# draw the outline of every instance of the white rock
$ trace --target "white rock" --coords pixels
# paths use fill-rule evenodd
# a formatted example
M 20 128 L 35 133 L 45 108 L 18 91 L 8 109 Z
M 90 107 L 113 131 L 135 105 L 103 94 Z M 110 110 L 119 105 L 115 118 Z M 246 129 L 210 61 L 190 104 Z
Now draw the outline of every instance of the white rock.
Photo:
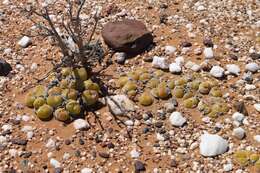
M 222 154 L 226 152 L 228 148 L 228 142 L 224 139 L 218 135 L 207 134 L 203 134 L 201 137 L 200 148 L 200 154 L 207 157 L 216 156 Z
M 243 128 L 239 127 L 234 129 L 233 130 L 233 135 L 237 138 L 239 139 L 243 139 L 245 136 L 245 130 Z
M 133 149 L 130 153 L 131 158 L 136 158 L 140 157 L 140 154 L 137 150 Z
M 50 149 L 54 149 L 56 145 L 56 142 L 52 139 L 50 138 L 47 142 L 45 146 Z
M 171 63 L 169 67 L 169 71 L 172 73 L 179 73 L 183 70 L 182 69 L 177 63 Z
M 260 103 L 256 103 L 258 104 L 254 104 L 254 108 L 259 112 L 260 112 Z
M 32 63 L 31 67 L 30 68 L 32 72 L 35 72 L 37 70 L 38 66 L 36 63 Z
M 155 56 L 153 57 L 152 66 L 155 68 L 164 69 L 168 69 L 169 68 L 169 64 L 167 62 L 165 57 L 161 57 Z
M 224 69 L 222 67 L 218 66 L 213 66 L 211 70 L 210 69 L 210 74 L 214 77 L 219 78 L 223 77 L 224 73 Z
M 50 164 L 55 168 L 60 168 L 61 167 L 61 163 L 55 159 L 53 158 L 50 159 Z
M 171 124 L 175 126 L 179 126 L 177 127 L 183 126 L 186 122 L 187 121 L 186 118 L 184 118 L 180 112 L 173 112 L 170 116 L 170 118 L 169 119 Z
M 188 69 L 189 69 L 193 68 L 192 67 L 195 63 L 191 61 L 190 61 L 186 62 L 187 63 L 183 66 Z
M 191 68 L 191 70 L 196 72 L 200 71 L 201 67 L 200 65 L 196 64 L 194 64 Z
M 135 123 L 131 120 L 127 120 L 123 123 L 128 126 L 133 126 L 134 124 Z
M 5 131 L 12 130 L 12 125 L 9 124 L 5 124 L 2 126 L 2 130 Z
M 32 139 L 32 138 L 34 134 L 32 131 L 30 131 L 26 133 L 27 140 L 28 139 Z
M 197 8 L 197 11 L 203 11 L 207 9 L 203 6 L 203 5 L 199 5 Z
M 236 112 L 232 115 L 232 119 L 241 123 L 244 119 L 245 117 L 242 113 Z
M 160 141 L 164 141 L 165 139 L 163 135 L 159 133 L 156 133 L 156 139 Z
M 260 135 L 255 135 L 254 138 L 254 140 L 260 143 Z
M 135 106 L 134 102 L 133 102 L 125 95 L 113 95 L 115 96 L 106 97 L 107 101 L 107 104 L 111 113 L 117 116 L 121 116 L 125 114 L 130 111 L 134 111 L 135 110 Z
M 206 47 L 203 52 L 204 55 L 206 59 L 210 59 L 214 58 L 214 56 L 213 49 L 210 47 Z
M 178 66 L 183 66 L 184 62 L 184 58 L 182 56 L 178 56 L 175 60 L 176 64 L 180 65 Z
M 233 164 L 232 163 L 227 163 L 229 164 L 225 164 L 223 167 L 224 172 L 228 172 L 233 170 Z
M 230 64 L 226 65 L 226 67 L 228 71 L 230 74 L 239 75 L 240 71 L 240 69 L 238 65 L 233 64 Z
M 22 116 L 22 120 L 26 122 L 30 121 L 31 117 L 30 119 L 30 116 L 24 115 Z
M 18 45 L 22 47 L 22 48 L 26 48 L 27 47 L 31 44 L 31 39 L 27 36 L 22 37 L 18 42 Z
M 33 131 L 33 127 L 31 126 L 25 125 L 27 126 L 23 126 L 21 130 L 22 131 L 24 132 L 28 132 Z
M 246 64 L 245 68 L 247 71 L 256 72 L 260 69 L 260 66 L 256 63 L 253 62 L 251 63 Z
M 12 157 L 16 157 L 18 153 L 19 152 L 15 149 L 10 149 L 9 151 L 9 155 Z
M 4 136 L 0 136 L 0 145 L 4 145 L 5 147 L 7 140 L 8 139 Z
M 249 91 L 257 89 L 256 88 L 256 86 L 255 85 L 247 84 L 245 86 L 245 90 Z
M 126 59 L 126 53 L 122 52 L 118 52 L 116 53 L 115 54 L 115 58 L 118 64 L 119 63 L 124 63 Z
M 63 158 L 63 160 L 68 160 L 70 158 L 70 154 L 68 153 L 64 153 Z
M 176 52 L 177 48 L 173 46 L 165 46 L 165 54 L 170 55 L 174 54 Z
M 90 168 L 83 168 L 81 171 L 81 173 L 92 173 L 92 169 Z
M 87 129 L 91 126 L 89 124 L 86 120 L 82 119 L 78 119 L 74 121 L 73 124 L 73 125 L 76 130 L 80 130 Z

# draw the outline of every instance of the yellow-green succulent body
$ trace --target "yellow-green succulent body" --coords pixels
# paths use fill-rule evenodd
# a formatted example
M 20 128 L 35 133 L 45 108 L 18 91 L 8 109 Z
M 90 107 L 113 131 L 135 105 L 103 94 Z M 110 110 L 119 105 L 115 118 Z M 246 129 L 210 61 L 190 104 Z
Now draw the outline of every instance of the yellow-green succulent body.
M 144 81 L 146 81 L 150 79 L 151 77 L 152 76 L 148 73 L 144 73 L 140 75 L 139 80 Z
M 135 82 L 131 81 L 130 81 L 126 83 L 122 89 L 122 91 L 126 93 L 132 90 L 136 90 L 137 88 L 137 86 Z
M 180 86 L 176 86 L 174 89 L 173 91 L 172 89 L 172 95 L 176 97 L 177 98 L 182 98 L 183 97 L 185 93 L 184 92 L 184 88 Z
M 50 106 L 46 104 L 45 104 L 40 107 L 39 108 L 36 112 L 37 117 L 43 120 L 45 120 L 51 118 L 53 112 L 53 108 Z
M 85 81 L 84 82 L 84 86 L 85 90 L 94 90 L 99 91 L 100 89 L 99 85 L 98 84 L 91 81 L 92 80 L 87 80 Z
M 159 84 L 160 82 L 157 78 L 153 78 L 149 80 L 147 84 L 147 87 L 152 88 L 156 88 Z
M 62 88 L 58 87 L 54 87 L 48 90 L 48 95 L 60 95 L 62 92 Z
M 46 94 L 46 87 L 42 86 L 44 85 L 39 85 L 37 86 L 33 89 L 33 90 L 32 94 L 37 97 L 41 96 L 45 96 Z
M 210 95 L 212 95 L 214 97 L 222 97 L 222 91 L 217 87 L 213 87 L 210 91 Z
M 189 108 L 193 108 L 197 107 L 197 106 L 199 102 L 199 100 L 195 97 L 191 97 L 193 98 L 189 98 L 185 100 L 184 99 L 183 105 L 184 103 L 184 107 Z
M 63 67 L 65 68 L 62 68 L 61 73 L 63 77 L 67 77 L 67 76 L 71 75 L 72 72 L 71 68 L 67 67 Z
M 47 103 L 46 102 L 44 98 L 42 97 L 38 97 L 38 99 L 37 97 L 33 103 L 33 106 L 36 110 L 43 105 Z
M 127 76 L 124 76 L 120 77 L 117 81 L 117 83 L 118 87 L 122 88 L 129 80 Z
M 36 97 L 29 93 L 26 97 L 25 102 L 26 106 L 27 106 L 31 108 L 35 107 L 33 105 L 33 104 L 36 99 Z
M 77 80 L 83 81 L 87 80 L 88 76 L 86 69 L 82 67 L 83 68 L 77 68 L 73 70 L 75 71 L 73 71 L 75 76 Z
M 254 153 L 249 156 L 251 162 L 254 163 L 258 161 L 260 156 L 258 154 Z
M 149 93 L 145 92 L 142 94 L 141 95 L 138 99 L 140 104 L 144 106 L 148 106 L 152 104 L 153 102 L 153 98 Z
M 58 109 L 54 112 L 54 114 L 55 118 L 60 121 L 64 122 L 69 120 L 70 118 L 70 114 L 69 116 L 68 110 L 67 112 L 64 108 L 60 108 Z
M 211 86 L 209 82 L 202 82 L 199 86 L 199 92 L 202 94 L 208 94 L 210 92 Z
M 99 96 L 97 91 L 95 90 L 85 90 L 83 93 L 82 97 L 86 105 L 90 106 L 95 104 L 98 100 Z
M 79 103 L 77 101 L 71 100 L 66 104 L 66 109 L 70 114 L 75 116 L 80 115 L 81 111 L 81 107 Z
M 48 96 L 47 99 L 47 104 L 54 108 L 55 108 L 61 105 L 63 101 L 62 97 L 58 95 L 53 95 L 55 96 Z

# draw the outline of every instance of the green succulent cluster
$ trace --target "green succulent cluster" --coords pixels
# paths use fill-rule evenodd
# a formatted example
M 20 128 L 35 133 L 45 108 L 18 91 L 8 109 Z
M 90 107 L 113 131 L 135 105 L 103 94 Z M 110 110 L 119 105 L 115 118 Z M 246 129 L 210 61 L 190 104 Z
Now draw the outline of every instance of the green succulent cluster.
M 34 108 L 36 114 L 39 119 L 44 120 L 50 120 L 54 116 L 57 120 L 65 122 L 70 120 L 74 117 L 80 116 L 84 111 L 86 106 L 91 106 L 95 105 L 98 101 L 99 97 L 100 89 L 98 84 L 93 82 L 88 76 L 87 72 L 85 68 L 74 68 L 76 69 L 68 68 L 63 68 L 58 74 L 62 77 L 56 82 L 52 81 L 51 83 L 55 83 L 55 85 L 52 85 L 48 88 L 42 85 L 37 86 L 30 91 L 26 97 L 25 102 L 26 105 L 31 108 Z
M 183 100 L 183 107 L 191 109 L 198 107 L 201 112 L 205 115 L 209 115 L 211 117 L 216 117 L 219 115 L 226 113 L 229 109 L 227 105 L 222 97 L 222 91 L 218 85 L 218 83 L 215 79 L 202 77 L 199 73 L 194 73 L 175 78 L 170 74 L 160 70 L 153 70 L 149 71 L 143 68 L 139 68 L 120 76 L 116 82 L 117 87 L 124 93 L 134 100 L 138 100 L 139 104 L 145 106 L 149 106 L 153 104 L 155 99 L 159 99 L 166 100 L 172 97 Z M 208 99 L 203 101 L 203 98 Z
M 244 167 L 252 165 L 259 171 L 260 171 L 260 154 L 258 153 L 246 150 L 238 150 L 240 151 L 236 151 L 233 155 L 233 158 L 237 164 L 238 163 L 241 167 Z

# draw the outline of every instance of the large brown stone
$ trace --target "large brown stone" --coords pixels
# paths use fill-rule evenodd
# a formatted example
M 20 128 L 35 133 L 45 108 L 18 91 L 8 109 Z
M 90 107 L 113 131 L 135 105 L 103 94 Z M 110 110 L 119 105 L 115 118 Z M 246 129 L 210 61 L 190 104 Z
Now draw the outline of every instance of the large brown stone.
M 128 54 L 136 54 L 141 52 L 148 46 L 152 43 L 153 39 L 152 33 L 148 31 L 146 27 L 142 22 L 135 20 L 124 19 L 123 21 L 110 22 L 105 25 L 102 31 L 102 36 L 105 42 L 108 46 L 116 51 L 124 52 Z

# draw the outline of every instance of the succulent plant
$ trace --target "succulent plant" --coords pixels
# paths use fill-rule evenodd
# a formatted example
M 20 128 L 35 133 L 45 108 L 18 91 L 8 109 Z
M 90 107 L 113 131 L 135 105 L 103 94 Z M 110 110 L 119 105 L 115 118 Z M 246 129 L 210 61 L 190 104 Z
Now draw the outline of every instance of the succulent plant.
M 63 108 L 58 108 L 54 113 L 54 117 L 58 120 L 64 122 L 68 121 L 70 119 L 70 115 L 69 115 L 68 111 L 67 111 Z
M 71 115 L 76 116 L 80 115 L 81 111 L 81 107 L 79 103 L 77 101 L 73 100 L 69 100 L 65 107 L 66 107 L 66 109 Z
M 159 84 L 160 83 L 159 79 L 155 78 L 153 78 L 149 80 L 147 84 L 147 87 L 152 88 L 156 88 Z
M 193 90 L 197 91 L 199 88 L 201 82 L 199 80 L 195 80 L 193 81 L 188 83 L 188 87 Z
M 136 90 L 137 88 L 137 84 L 136 83 L 132 81 L 128 81 L 123 87 L 122 90 L 125 94 L 126 93 L 132 90 Z
M 183 97 L 183 99 L 187 99 L 192 97 L 196 94 L 192 91 L 190 90 L 186 91 L 185 92 L 185 93 Z
M 140 76 L 141 74 L 148 73 L 147 69 L 143 68 L 137 68 L 134 73 L 135 73 Z
M 43 86 L 43 85 L 39 85 L 37 86 L 33 89 L 32 94 L 37 97 L 41 96 L 45 96 L 46 94 L 46 87 Z
M 171 88 L 171 90 L 175 88 L 175 81 L 173 80 L 168 81 L 168 84 L 167 84 L 169 88 L 170 90 Z
M 129 80 L 127 76 L 121 76 L 117 81 L 117 86 L 121 88 L 126 84 Z
M 59 106 L 63 103 L 63 98 L 62 97 L 58 95 L 53 95 L 55 96 L 48 96 L 47 99 L 47 104 L 52 107 L 55 108 Z
M 249 158 L 252 163 L 254 163 L 258 161 L 260 156 L 259 155 L 259 154 L 254 153 L 250 155 Z
M 217 87 L 213 87 L 210 91 L 210 95 L 214 97 L 222 97 L 222 91 Z
M 48 90 L 48 95 L 60 95 L 62 92 L 62 88 L 56 86 L 51 88 Z
M 229 109 L 225 103 L 215 103 L 211 108 L 211 112 L 209 114 L 210 117 L 215 118 L 219 116 L 219 115 L 223 115 L 224 113 L 228 112 Z
M 179 78 L 179 79 L 175 81 L 175 85 L 178 86 L 183 86 L 187 84 L 187 78 L 186 80 L 183 76 L 183 78 Z
M 133 71 L 134 72 L 129 72 L 127 75 L 130 79 L 135 80 L 137 80 L 135 81 L 139 80 L 140 74 L 137 73 Z
M 35 107 L 33 105 L 33 104 L 36 99 L 37 98 L 33 95 L 31 94 L 33 93 L 30 93 L 26 96 L 25 101 L 26 106 L 27 106 L 31 108 Z
M 239 164 L 241 165 L 239 166 L 247 166 L 250 162 L 250 156 L 251 152 L 250 151 L 242 150 L 238 150 L 240 151 L 236 151 L 234 154 L 234 160 Z
M 83 81 L 87 80 L 88 76 L 86 69 L 82 67 L 83 68 L 77 68 L 73 70 L 75 76 L 77 80 L 82 81 Z
M 192 98 L 189 98 L 183 101 L 183 104 L 185 108 L 193 108 L 197 107 L 197 106 L 199 102 L 198 98 L 194 97 L 190 97 Z
M 98 100 L 99 96 L 98 92 L 95 90 L 85 90 L 82 95 L 82 98 L 85 104 L 88 106 L 94 105 Z
M 66 99 L 73 100 L 77 100 L 78 95 L 78 91 L 74 89 L 66 89 L 62 90 L 62 96 L 66 98 Z
M 150 92 L 153 97 L 158 98 L 158 88 L 153 88 Z
M 71 75 L 72 71 L 73 70 L 69 67 L 65 67 L 61 69 L 61 73 L 63 77 L 67 77 L 67 76 Z
M 202 101 L 201 100 L 198 104 L 198 107 L 199 111 L 200 111 L 205 115 L 209 114 L 211 111 L 211 110 L 210 106 L 206 104 Z
M 46 100 L 42 97 L 38 97 L 38 99 L 37 97 L 33 103 L 33 106 L 35 109 L 36 110 L 43 105 L 46 104 Z
M 257 171 L 260 171 L 260 158 L 257 162 L 256 161 L 254 165 Z
M 156 76 L 158 78 L 164 75 L 164 72 L 161 70 L 156 70 L 156 72 L 155 70 L 153 74 L 155 78 Z
M 198 89 L 201 94 L 208 94 L 210 92 L 211 88 L 211 84 L 208 82 L 202 82 L 201 84 L 200 82 L 199 88 L 200 89 Z
M 158 98 L 162 99 L 166 99 L 169 98 L 170 94 L 170 89 L 168 87 L 166 82 L 162 82 L 158 85 L 157 89 L 158 93 Z
M 182 98 L 184 95 L 184 87 L 180 86 L 176 86 L 172 91 L 172 95 L 176 97 L 177 98 Z
M 140 104 L 144 106 L 148 106 L 152 104 L 153 104 L 153 97 L 147 92 L 143 92 L 145 93 L 142 93 L 138 99 Z
M 151 79 L 151 75 L 148 73 L 142 73 L 139 78 L 140 81 L 149 81 L 147 80 Z
M 66 79 L 62 79 L 59 83 L 60 88 L 64 89 L 69 88 L 69 81 Z
M 93 81 L 89 79 L 89 80 L 84 81 L 84 84 L 85 90 L 94 90 L 98 92 L 100 91 L 100 88 L 98 84 L 93 82 Z
M 135 90 L 131 90 L 126 93 L 129 97 L 135 97 L 137 93 L 137 91 Z
M 45 104 L 40 107 L 39 108 L 36 112 L 36 114 L 39 119 L 46 120 L 51 118 L 52 117 L 53 109 L 52 107 L 46 104 Z

